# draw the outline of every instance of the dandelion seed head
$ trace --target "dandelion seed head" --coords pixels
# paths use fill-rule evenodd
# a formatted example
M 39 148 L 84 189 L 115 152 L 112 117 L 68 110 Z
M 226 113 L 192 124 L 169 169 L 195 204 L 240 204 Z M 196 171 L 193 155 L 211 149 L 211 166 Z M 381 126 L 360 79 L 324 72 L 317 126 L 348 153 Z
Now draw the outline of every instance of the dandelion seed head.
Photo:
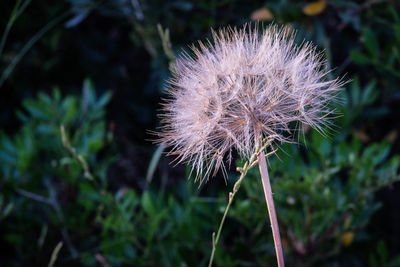
M 237 151 L 244 159 L 255 153 L 256 139 L 275 135 L 276 142 L 290 142 L 294 134 L 304 123 L 323 133 L 325 128 L 331 126 L 330 116 L 333 112 L 329 104 L 342 85 L 338 79 L 328 80 L 324 57 L 308 42 L 299 46 L 294 44 L 294 33 L 287 27 L 270 26 L 260 32 L 258 28 L 252 29 L 249 24 L 241 28 L 227 28 L 212 32 L 212 40 L 191 48 L 193 55 L 186 53 L 177 59 L 173 77 L 169 82 L 168 93 L 169 97 L 164 104 L 159 141 L 171 146 L 170 155 L 177 155 L 177 162 L 190 162 L 197 179 L 206 180 L 220 169 L 225 170 L 225 162 L 231 163 L 233 149 Z M 296 128 L 292 126 L 293 122 L 300 122 Z

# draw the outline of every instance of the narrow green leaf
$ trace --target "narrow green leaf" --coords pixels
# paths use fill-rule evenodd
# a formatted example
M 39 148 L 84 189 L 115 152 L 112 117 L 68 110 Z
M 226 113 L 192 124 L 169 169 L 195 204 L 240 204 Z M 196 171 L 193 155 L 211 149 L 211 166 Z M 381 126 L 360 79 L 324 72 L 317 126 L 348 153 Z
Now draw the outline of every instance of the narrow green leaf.
M 379 56 L 379 44 L 376 37 L 375 33 L 368 28 L 365 28 L 363 34 L 364 42 L 367 50 L 374 60 L 378 60 Z
M 151 182 L 155 171 L 162 154 L 165 148 L 165 144 L 161 144 L 156 150 L 153 154 L 149 166 L 147 170 L 146 179 L 147 183 L 149 183 Z
M 365 87 L 362 93 L 361 102 L 365 105 L 373 103 L 378 96 L 379 94 L 380 93 L 376 90 L 375 89 L 376 81 L 374 80 L 373 80 Z
M 356 50 L 354 50 L 350 52 L 350 56 L 352 60 L 356 63 L 360 65 L 366 65 L 372 63 L 371 59 L 365 55 L 360 52 Z
M 141 202 L 143 209 L 147 214 L 147 215 L 152 216 L 154 215 L 156 210 L 153 202 L 149 192 L 145 191 L 142 196 L 141 201 Z

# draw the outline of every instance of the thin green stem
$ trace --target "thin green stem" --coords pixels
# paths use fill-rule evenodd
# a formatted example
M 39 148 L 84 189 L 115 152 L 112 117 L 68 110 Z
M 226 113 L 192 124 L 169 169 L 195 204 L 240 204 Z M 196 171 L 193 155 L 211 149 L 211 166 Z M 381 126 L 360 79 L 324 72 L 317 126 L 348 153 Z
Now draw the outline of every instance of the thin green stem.
M 165 54 L 169 60 L 169 67 L 170 71 L 174 71 L 175 65 L 176 57 L 172 49 L 172 46 L 170 38 L 170 33 L 168 28 L 164 30 L 161 25 L 162 24 L 158 24 L 157 27 L 160 38 L 162 42 L 162 46 Z
M 54 210 L 59 221 L 64 225 L 65 223 L 64 217 L 62 211 L 58 202 L 56 198 L 56 195 L 52 188 L 49 188 L 49 197 L 45 197 L 19 188 L 15 188 L 16 192 L 27 198 L 40 202 L 50 205 Z M 62 227 L 61 232 L 61 233 L 65 241 L 70 252 L 72 258 L 76 258 L 77 254 L 76 248 L 74 247 L 72 243 L 69 235 L 67 229 L 63 228 Z
M 79 162 L 82 167 L 83 168 L 85 177 L 90 180 L 94 180 L 94 177 L 90 171 L 88 164 L 82 155 L 78 154 L 75 148 L 73 147 L 72 146 L 67 136 L 64 125 L 61 125 L 60 128 L 61 136 L 64 147 L 70 152 L 74 159 L 75 159 Z
M 238 168 L 238 169 L 241 173 L 240 177 L 233 187 L 233 191 L 229 193 L 229 200 L 220 223 L 217 233 L 216 237 L 214 231 L 212 239 L 213 246 L 208 266 L 211 267 L 212 265 L 213 260 L 217 244 L 218 244 L 221 232 L 227 215 L 234 198 L 240 187 L 240 186 L 246 175 L 248 170 L 250 169 L 256 159 L 252 159 L 254 160 L 246 162 L 243 168 Z
M 0 80 L 0 89 L 4 83 L 12 72 L 17 64 L 18 64 L 23 57 L 30 49 L 42 36 L 67 17 L 70 14 L 69 10 L 56 18 L 52 20 L 48 23 L 38 32 L 28 41 L 14 58 L 1 75 Z
M 0 42 L 0 56 L 1 56 L 9 33 L 14 23 L 17 19 L 22 13 L 31 1 L 32 0 L 28 0 L 23 3 L 22 6 L 20 6 L 21 2 L 21 0 L 17 0 L 15 5 L 12 11 L 9 19 L 6 26 L 4 33 L 3 32 L 2 38 Z
M 213 262 L 214 257 L 216 248 L 217 247 L 222 230 L 225 220 L 231 205 L 233 202 L 234 198 L 240 187 L 248 171 L 256 165 L 258 161 L 258 157 L 262 152 L 265 158 L 264 151 L 271 143 L 275 136 L 271 136 L 270 138 L 267 138 L 265 142 L 258 142 L 256 146 L 256 152 L 252 155 L 248 161 L 246 161 L 243 167 L 238 167 L 237 169 L 241 174 L 239 178 L 234 185 L 232 192 L 229 193 L 229 200 L 218 228 L 217 235 L 215 235 L 215 231 L 212 236 L 212 246 L 213 244 L 212 251 L 210 257 L 208 266 L 211 267 Z M 265 155 L 268 156 L 275 153 L 275 150 Z

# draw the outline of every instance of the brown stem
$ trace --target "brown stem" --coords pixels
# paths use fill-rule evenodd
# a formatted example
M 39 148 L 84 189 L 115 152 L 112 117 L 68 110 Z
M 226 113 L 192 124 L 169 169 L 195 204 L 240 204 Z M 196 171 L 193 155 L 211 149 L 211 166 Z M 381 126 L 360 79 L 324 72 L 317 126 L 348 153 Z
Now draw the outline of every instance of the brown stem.
M 265 197 L 268 209 L 269 217 L 271 225 L 276 254 L 277 259 L 278 267 L 285 267 L 280 235 L 279 231 L 279 227 L 275 210 L 272 194 L 267 166 L 264 152 L 262 150 L 258 157 L 259 168 L 261 176 Z

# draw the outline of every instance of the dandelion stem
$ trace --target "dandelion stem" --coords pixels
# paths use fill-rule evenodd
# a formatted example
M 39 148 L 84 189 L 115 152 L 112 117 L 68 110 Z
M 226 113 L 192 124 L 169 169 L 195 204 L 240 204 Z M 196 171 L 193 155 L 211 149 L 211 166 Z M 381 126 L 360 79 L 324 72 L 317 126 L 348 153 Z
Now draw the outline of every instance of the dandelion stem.
M 266 161 L 264 152 L 262 150 L 258 157 L 259 168 L 261 176 L 265 197 L 268 209 L 269 217 L 271 225 L 276 254 L 278 265 L 280 267 L 285 267 L 280 235 L 279 231 L 279 227 L 276 214 L 272 193 Z

